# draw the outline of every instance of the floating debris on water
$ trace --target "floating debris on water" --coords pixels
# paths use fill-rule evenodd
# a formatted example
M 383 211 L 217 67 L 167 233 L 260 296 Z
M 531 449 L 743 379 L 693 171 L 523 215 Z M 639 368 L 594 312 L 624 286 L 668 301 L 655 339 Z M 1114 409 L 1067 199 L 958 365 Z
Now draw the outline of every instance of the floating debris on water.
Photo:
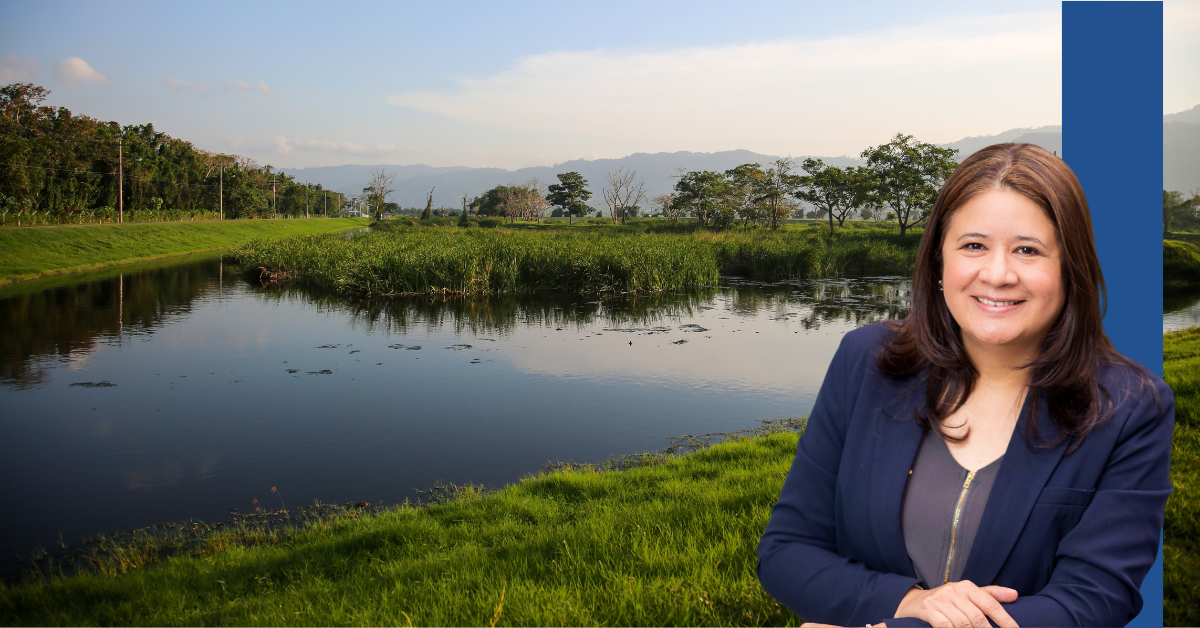
M 353 354 L 361 352 L 361 350 L 353 350 L 349 352 L 349 354 Z
M 678 345 L 687 343 L 689 341 L 686 339 L 682 339 L 680 340 L 671 342 L 670 344 Z
M 325 344 L 317 347 L 315 348 L 328 349 L 337 348 L 341 346 L 340 344 Z
M 705 332 L 710 330 L 700 325 L 696 324 L 684 324 L 678 328 L 686 332 Z
M 85 382 L 71 383 L 70 386 L 75 387 L 94 388 L 113 387 L 117 385 L 105 380 L 97 382 Z
M 417 345 L 413 345 L 415 346 L 411 346 L 405 347 L 405 350 L 421 350 L 423 346 Z
M 312 371 L 306 373 L 308 374 L 332 374 L 332 371 L 329 369 L 324 369 L 317 371 Z
M 296 373 L 300 371 L 297 369 L 287 369 L 286 372 L 289 373 Z
M 469 344 L 455 344 L 442 348 L 456 351 L 461 350 L 474 348 Z

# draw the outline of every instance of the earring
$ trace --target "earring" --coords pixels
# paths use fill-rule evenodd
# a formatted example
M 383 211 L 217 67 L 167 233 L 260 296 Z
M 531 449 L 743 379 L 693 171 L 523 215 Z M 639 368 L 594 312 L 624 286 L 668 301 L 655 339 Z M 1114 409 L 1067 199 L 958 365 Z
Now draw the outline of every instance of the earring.
M 938 281 L 939 289 L 940 290 L 944 291 L 943 279 Z

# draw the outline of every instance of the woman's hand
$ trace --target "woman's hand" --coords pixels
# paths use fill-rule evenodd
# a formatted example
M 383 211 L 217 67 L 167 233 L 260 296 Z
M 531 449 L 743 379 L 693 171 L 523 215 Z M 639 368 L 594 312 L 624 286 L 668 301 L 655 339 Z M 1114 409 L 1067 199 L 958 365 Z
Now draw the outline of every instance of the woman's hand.
M 1003 628 L 1019 628 L 1016 623 L 1000 604 L 1014 602 L 1018 596 L 1016 591 L 1007 587 L 991 586 L 979 587 L 968 580 L 950 583 L 928 590 L 913 588 L 903 598 L 894 617 L 914 617 L 924 620 L 934 627 L 967 627 L 990 628 L 989 617 Z

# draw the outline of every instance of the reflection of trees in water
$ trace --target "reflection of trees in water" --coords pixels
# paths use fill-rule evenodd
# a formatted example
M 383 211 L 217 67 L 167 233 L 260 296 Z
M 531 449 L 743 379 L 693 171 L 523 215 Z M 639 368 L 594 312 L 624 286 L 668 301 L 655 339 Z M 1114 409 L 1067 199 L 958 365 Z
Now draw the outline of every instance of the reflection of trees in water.
M 1191 285 L 1184 287 L 1177 287 L 1165 286 L 1163 296 L 1163 313 L 1168 314 L 1185 310 L 1195 307 L 1200 301 L 1200 286 Z
M 747 314 L 768 310 L 773 312 L 772 318 L 780 320 L 789 319 L 799 324 L 805 329 L 818 329 L 824 324 L 840 322 L 859 326 L 907 316 L 910 302 L 911 280 L 897 277 L 801 280 L 768 284 L 730 279 L 728 288 L 723 293 L 732 311 Z
M 214 260 L 161 268 L 5 297 L 0 302 L 0 384 L 23 388 L 40 384 L 45 378 L 44 367 L 51 361 L 65 362 L 70 356 L 89 353 L 99 342 L 117 342 L 122 337 L 149 333 L 168 319 L 190 312 L 192 300 L 213 288 L 212 280 L 218 273 L 220 261 Z
M 711 288 L 685 293 L 632 294 L 603 296 L 554 293 L 435 297 L 413 296 L 385 298 L 381 297 L 350 297 L 333 292 L 298 286 L 285 286 L 261 291 L 261 297 L 274 300 L 292 300 L 352 313 L 356 323 L 391 333 L 405 333 L 413 329 L 449 329 L 457 333 L 508 335 L 517 326 L 530 327 L 539 326 L 574 329 L 580 331 L 596 323 L 622 327 L 655 325 L 671 317 L 691 317 L 700 305 L 711 301 L 717 289 Z
M 677 293 L 588 296 L 560 293 L 523 294 L 488 296 L 357 298 L 295 285 L 264 290 L 260 294 L 267 299 L 296 301 L 351 312 L 356 322 L 388 332 L 405 333 L 413 329 L 447 329 L 457 333 L 505 335 L 518 326 L 567 328 L 582 331 L 595 324 L 619 328 L 642 328 L 674 323 L 670 319 L 695 316 L 701 308 L 712 308 L 717 300 L 725 301 L 731 310 L 748 315 L 770 310 L 774 319 L 795 321 L 808 330 L 836 321 L 857 326 L 907 316 L 910 282 L 902 278 L 811 280 L 776 283 L 762 283 L 728 279 L 727 285 Z

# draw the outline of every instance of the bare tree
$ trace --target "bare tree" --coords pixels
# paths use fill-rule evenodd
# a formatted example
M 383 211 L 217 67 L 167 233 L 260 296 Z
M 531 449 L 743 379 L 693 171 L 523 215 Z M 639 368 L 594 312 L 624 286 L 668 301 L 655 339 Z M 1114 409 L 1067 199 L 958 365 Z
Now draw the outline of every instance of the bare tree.
M 619 215 L 621 224 L 626 222 L 626 214 L 630 209 L 635 207 L 645 198 L 644 189 L 644 183 L 633 169 L 626 171 L 623 164 L 615 170 L 606 175 L 606 185 L 602 190 L 603 198 L 610 211 L 615 225 Z
M 540 221 L 540 217 L 546 212 L 550 205 L 545 197 L 543 187 L 540 182 L 535 178 L 523 184 L 506 185 L 500 193 L 502 212 L 511 222 L 519 218 L 535 222 Z
M 421 220 L 430 220 L 432 217 L 432 213 L 433 191 L 437 188 L 434 186 L 429 193 L 427 199 L 427 203 L 425 208 L 421 216 Z
M 368 202 L 374 209 L 373 213 L 376 220 L 382 220 L 384 207 L 388 195 L 394 191 L 391 186 L 392 182 L 397 174 L 386 174 L 385 170 L 381 168 L 377 170 L 371 169 L 371 180 L 369 185 L 365 190 Z
M 666 193 L 655 196 L 650 199 L 651 205 L 654 209 L 656 213 L 660 213 L 671 220 L 673 224 L 677 223 L 682 215 L 685 208 L 683 203 L 677 202 L 677 195 L 672 193 Z

